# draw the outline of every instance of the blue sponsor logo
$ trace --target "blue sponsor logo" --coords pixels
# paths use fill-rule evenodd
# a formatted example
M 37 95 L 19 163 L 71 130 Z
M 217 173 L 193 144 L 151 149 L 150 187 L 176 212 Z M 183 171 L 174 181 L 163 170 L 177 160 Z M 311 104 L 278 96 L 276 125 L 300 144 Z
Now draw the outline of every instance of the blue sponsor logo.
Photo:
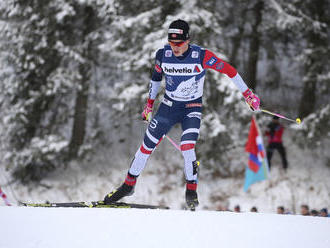
M 211 66 L 212 66 L 217 62 L 217 58 L 213 56 L 213 57 L 210 58 L 206 63 L 206 65 Z

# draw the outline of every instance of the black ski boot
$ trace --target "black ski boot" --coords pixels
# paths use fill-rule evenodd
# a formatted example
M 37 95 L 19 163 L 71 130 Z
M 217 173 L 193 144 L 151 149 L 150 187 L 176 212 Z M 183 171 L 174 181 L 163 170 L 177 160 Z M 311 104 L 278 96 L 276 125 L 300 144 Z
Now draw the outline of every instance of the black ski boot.
M 189 209 L 193 211 L 195 211 L 196 207 L 199 205 L 197 191 L 197 185 L 196 181 L 187 181 L 185 197 L 186 199 L 186 203 Z
M 125 181 L 119 188 L 114 190 L 105 196 L 104 200 L 104 204 L 109 205 L 114 202 L 116 202 L 122 198 L 126 196 L 129 196 L 133 194 L 134 193 L 134 189 L 136 182 L 136 176 L 134 176 L 128 173 L 127 177 L 126 177 Z

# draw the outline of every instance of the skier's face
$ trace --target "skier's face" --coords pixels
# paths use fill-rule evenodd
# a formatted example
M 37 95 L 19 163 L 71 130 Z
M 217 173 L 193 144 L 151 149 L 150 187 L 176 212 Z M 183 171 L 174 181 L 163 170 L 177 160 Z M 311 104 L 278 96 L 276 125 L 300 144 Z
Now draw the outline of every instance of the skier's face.
M 184 41 L 182 40 L 169 40 L 169 43 L 173 52 L 176 57 L 180 56 L 185 52 L 188 50 L 189 44 L 189 40 Z

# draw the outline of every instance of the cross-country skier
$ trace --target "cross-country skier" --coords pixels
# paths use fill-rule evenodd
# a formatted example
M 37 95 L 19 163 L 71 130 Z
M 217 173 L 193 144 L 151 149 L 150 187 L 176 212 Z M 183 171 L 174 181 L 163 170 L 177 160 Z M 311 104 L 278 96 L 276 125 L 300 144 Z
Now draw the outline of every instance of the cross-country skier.
M 193 208 L 199 204 L 197 193 L 197 178 L 199 163 L 196 158 L 195 149 L 195 145 L 198 138 L 201 120 L 203 88 L 206 69 L 212 69 L 227 75 L 242 93 L 246 101 L 252 110 L 259 110 L 260 100 L 247 86 L 241 77 L 233 67 L 218 57 L 209 50 L 196 45 L 190 44 L 189 27 L 188 23 L 180 19 L 172 22 L 169 27 L 168 32 L 168 44 L 156 52 L 155 65 L 150 84 L 149 97 L 142 113 L 142 119 L 150 121 L 142 144 L 136 153 L 129 169 L 124 183 L 117 189 L 106 195 L 104 200 L 107 205 L 133 193 L 137 178 L 141 173 L 145 166 L 148 158 L 156 146 L 169 131 L 174 124 L 181 123 L 182 131 L 180 147 L 184 158 L 184 170 L 186 181 L 186 191 L 185 196 L 188 207 Z M 155 116 L 151 118 L 154 102 L 159 90 L 163 74 L 167 83 L 164 97 Z

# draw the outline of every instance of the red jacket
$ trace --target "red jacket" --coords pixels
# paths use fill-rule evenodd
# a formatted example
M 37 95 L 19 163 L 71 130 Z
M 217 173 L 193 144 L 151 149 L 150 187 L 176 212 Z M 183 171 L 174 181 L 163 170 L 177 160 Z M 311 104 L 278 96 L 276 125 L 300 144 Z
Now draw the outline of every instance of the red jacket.
M 268 138 L 268 143 L 282 143 L 282 136 L 284 131 L 284 127 L 279 123 L 272 122 L 266 127 L 268 128 L 266 132 L 265 133 Z

